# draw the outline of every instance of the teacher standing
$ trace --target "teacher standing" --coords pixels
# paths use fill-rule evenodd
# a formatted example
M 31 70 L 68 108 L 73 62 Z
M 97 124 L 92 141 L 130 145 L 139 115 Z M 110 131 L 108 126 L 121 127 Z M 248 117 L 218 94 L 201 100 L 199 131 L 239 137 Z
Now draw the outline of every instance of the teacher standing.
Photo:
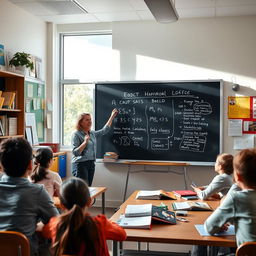
M 96 147 L 96 141 L 98 137 L 103 135 L 109 132 L 114 118 L 115 118 L 118 113 L 117 109 L 113 109 L 111 114 L 107 122 L 104 127 L 100 130 L 95 131 L 91 130 L 92 122 L 91 115 L 88 113 L 84 113 L 79 116 L 76 125 L 76 130 L 72 136 L 72 147 L 73 145 L 72 154 L 72 174 L 76 177 L 78 177 L 86 181 L 89 186 L 91 187 L 95 171 Z

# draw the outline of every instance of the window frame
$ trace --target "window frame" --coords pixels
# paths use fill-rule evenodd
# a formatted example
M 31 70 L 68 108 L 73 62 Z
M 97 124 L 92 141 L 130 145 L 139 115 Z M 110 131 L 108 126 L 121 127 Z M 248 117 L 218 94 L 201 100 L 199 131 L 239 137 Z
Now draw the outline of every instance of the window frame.
M 58 109 L 59 107 L 58 114 L 58 126 L 56 130 L 57 130 L 58 134 L 57 136 L 60 143 L 61 148 L 66 149 L 71 149 L 71 145 L 64 145 L 64 89 L 65 85 L 80 84 L 78 85 L 90 84 L 95 85 L 96 81 L 84 81 L 80 82 L 79 79 L 64 79 L 64 40 L 66 36 L 74 36 L 107 35 L 111 35 L 112 37 L 112 31 L 108 30 L 106 31 L 89 32 L 65 33 L 59 33 L 59 72 L 58 70 L 59 76 L 58 74 L 59 80 L 57 93 L 58 95 Z M 93 116 L 95 113 L 95 98 L 94 96 L 93 105 Z M 93 121 L 93 129 L 95 124 Z M 93 92 L 94 94 L 94 89 L 95 87 L 94 85 Z

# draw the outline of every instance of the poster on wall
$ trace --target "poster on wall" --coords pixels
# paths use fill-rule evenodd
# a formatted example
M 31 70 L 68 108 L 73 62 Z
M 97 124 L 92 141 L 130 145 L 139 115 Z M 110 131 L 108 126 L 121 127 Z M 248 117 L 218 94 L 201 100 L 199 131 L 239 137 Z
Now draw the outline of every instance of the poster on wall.
M 232 119 L 234 118 L 236 119 L 251 118 L 251 97 L 248 96 L 244 97 L 233 96 L 229 96 L 228 99 L 228 118 Z
M 242 133 L 245 134 L 256 134 L 256 96 L 229 96 L 228 99 L 228 118 L 231 120 L 236 120 L 240 119 L 240 121 L 238 121 L 243 123 L 242 128 Z M 232 135 L 235 136 L 237 135 Z
M 243 133 L 248 134 L 256 134 L 256 119 L 245 119 L 247 120 L 243 120 Z
M 5 58 L 4 49 L 4 45 L 0 44 L 0 71 L 2 66 L 3 68 L 5 65 Z

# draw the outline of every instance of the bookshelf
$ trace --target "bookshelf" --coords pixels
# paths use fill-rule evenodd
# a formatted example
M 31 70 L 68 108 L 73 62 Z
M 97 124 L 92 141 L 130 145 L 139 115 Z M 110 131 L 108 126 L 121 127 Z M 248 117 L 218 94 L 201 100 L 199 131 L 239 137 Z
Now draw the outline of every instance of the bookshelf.
M 24 112 L 24 85 L 25 79 L 23 75 L 7 71 L 0 71 L 0 90 L 3 91 L 11 91 L 15 92 L 14 108 L 7 109 L 5 108 L 1 108 L 0 111 L 0 116 L 5 116 L 7 119 L 11 117 L 16 117 L 17 119 L 17 134 L 9 136 L 8 133 L 0 136 L 0 140 L 11 137 L 25 137 Z

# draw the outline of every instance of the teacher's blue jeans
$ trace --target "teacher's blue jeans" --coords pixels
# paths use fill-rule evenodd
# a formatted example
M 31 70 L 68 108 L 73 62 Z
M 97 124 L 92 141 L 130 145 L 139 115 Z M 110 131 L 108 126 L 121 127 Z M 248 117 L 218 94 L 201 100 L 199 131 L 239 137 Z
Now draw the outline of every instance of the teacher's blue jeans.
M 92 184 L 95 171 L 95 164 L 94 160 L 88 160 L 88 161 L 72 163 L 72 172 L 73 176 L 83 179 L 88 185 L 89 186 L 93 185 Z

